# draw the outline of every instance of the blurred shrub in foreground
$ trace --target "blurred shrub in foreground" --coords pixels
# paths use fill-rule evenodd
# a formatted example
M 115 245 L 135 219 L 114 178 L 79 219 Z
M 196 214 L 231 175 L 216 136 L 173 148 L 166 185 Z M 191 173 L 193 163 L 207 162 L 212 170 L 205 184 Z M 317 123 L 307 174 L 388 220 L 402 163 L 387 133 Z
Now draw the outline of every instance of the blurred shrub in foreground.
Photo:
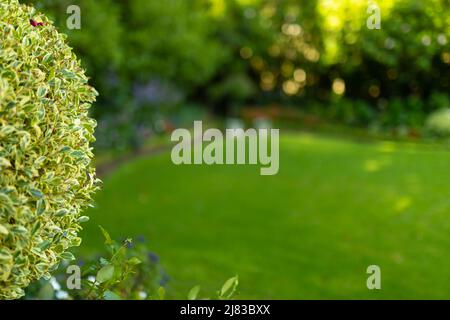
M 113 240 L 107 231 L 100 227 L 105 239 L 106 252 L 102 253 L 100 257 L 84 262 L 81 268 L 81 288 L 71 290 L 66 288 L 66 282 L 70 274 L 65 273 L 70 262 L 63 265 L 50 281 L 44 280 L 34 283 L 27 289 L 25 299 L 37 299 L 48 300 L 52 299 L 69 300 L 160 300 L 168 298 L 166 291 L 167 285 L 170 278 L 165 272 L 156 254 L 148 250 L 144 239 L 140 236 L 135 243 L 129 238 L 120 243 Z M 226 281 L 222 288 L 210 298 L 221 299 L 230 299 L 235 296 L 238 284 L 238 277 L 233 277 Z M 186 298 L 191 300 L 200 299 L 200 286 L 196 286 L 187 294 Z

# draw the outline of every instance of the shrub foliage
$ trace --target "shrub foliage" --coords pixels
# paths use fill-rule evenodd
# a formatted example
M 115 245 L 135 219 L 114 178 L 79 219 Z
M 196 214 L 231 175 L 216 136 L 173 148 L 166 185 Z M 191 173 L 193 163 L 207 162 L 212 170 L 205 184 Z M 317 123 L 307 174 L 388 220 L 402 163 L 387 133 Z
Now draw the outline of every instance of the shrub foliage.
M 88 218 L 80 215 L 80 211 L 90 203 L 91 195 L 99 186 L 90 162 L 93 154 L 89 145 L 94 139 L 95 120 L 88 117 L 88 110 L 98 93 L 87 84 L 88 80 L 70 47 L 65 44 L 65 36 L 59 33 L 48 19 L 31 7 L 19 4 L 17 0 L 2 0 L 0 7 L 0 200 L 0 299 L 14 299 L 23 295 L 23 288 L 35 279 L 51 277 L 49 272 L 56 268 L 61 259 L 71 259 L 73 255 L 66 251 L 69 247 L 80 245 L 81 239 L 77 236 L 81 223 Z

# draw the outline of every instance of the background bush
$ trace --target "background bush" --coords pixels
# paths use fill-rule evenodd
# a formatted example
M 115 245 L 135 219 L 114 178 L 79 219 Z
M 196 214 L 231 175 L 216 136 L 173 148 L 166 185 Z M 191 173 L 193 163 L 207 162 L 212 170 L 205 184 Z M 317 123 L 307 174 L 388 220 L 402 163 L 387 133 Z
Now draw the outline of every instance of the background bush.
M 134 0 L 125 2 L 110 0 L 93 1 L 85 0 L 29 0 L 51 14 L 61 29 L 68 33 L 70 41 L 93 77 L 93 82 L 102 94 L 94 114 L 100 123 L 106 122 L 104 127 L 117 126 L 120 138 L 112 139 L 108 131 L 100 130 L 98 134 L 99 147 L 111 149 L 117 147 L 140 146 L 145 138 L 141 131 L 154 132 L 155 122 L 174 114 L 179 107 L 190 103 L 201 104 L 212 113 L 222 116 L 235 116 L 244 106 L 273 104 L 286 105 L 297 105 L 304 111 L 309 111 L 312 105 L 329 119 L 353 126 L 371 126 L 375 124 L 385 128 L 407 127 L 409 131 L 423 126 L 426 115 L 435 110 L 434 104 L 426 102 L 438 93 L 448 96 L 449 72 L 442 72 L 450 65 L 448 6 L 444 0 L 420 1 L 398 0 L 394 1 L 380 0 L 375 2 L 381 9 L 381 30 L 369 30 L 366 25 L 368 2 L 364 0 L 319 1 L 277 0 L 195 0 L 187 2 L 180 0 L 158 1 Z M 66 9 L 69 4 L 78 4 L 82 11 L 82 30 L 67 30 L 65 23 L 67 18 Z
M 429 133 L 436 137 L 450 138 L 450 109 L 441 109 L 432 113 L 427 119 L 426 124 L 426 128 Z

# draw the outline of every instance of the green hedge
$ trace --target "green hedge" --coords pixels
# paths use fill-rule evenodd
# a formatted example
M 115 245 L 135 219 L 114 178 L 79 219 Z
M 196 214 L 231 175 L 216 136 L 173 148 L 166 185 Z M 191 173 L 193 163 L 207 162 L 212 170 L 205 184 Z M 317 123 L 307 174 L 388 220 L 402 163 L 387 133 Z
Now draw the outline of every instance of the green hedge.
M 90 164 L 93 155 L 89 143 L 93 141 L 96 122 L 88 116 L 88 111 L 98 92 L 87 84 L 88 80 L 70 47 L 65 44 L 65 36 L 60 34 L 44 15 L 38 13 L 31 7 L 20 5 L 17 0 L 4 0 L 0 5 L 0 234 L 0 299 L 14 299 L 23 295 L 23 289 L 33 280 L 50 277 L 50 272 L 56 268 L 61 259 L 69 259 L 73 257 L 67 249 L 80 244 L 81 240 L 77 234 L 87 217 L 81 216 L 81 210 L 91 203 L 91 194 L 97 189 L 98 181 Z

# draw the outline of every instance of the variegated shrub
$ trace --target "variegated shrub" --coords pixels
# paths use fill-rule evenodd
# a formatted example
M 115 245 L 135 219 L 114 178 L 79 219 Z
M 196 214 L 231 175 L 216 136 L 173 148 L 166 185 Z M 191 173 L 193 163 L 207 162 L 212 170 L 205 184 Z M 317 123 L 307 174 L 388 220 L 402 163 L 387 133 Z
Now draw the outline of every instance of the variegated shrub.
M 59 33 L 47 18 L 30 7 L 19 4 L 17 0 L 0 0 L 0 299 L 14 299 L 23 296 L 23 290 L 31 281 L 44 277 L 49 277 L 51 271 L 55 269 L 61 259 L 69 259 L 73 257 L 66 249 L 80 244 L 81 240 L 77 234 L 81 228 L 79 223 L 88 219 L 79 213 L 90 203 L 92 194 L 99 186 L 90 162 L 93 155 L 89 143 L 94 140 L 95 121 L 88 116 L 88 111 L 96 96 L 96 91 L 87 84 L 88 80 L 70 47 L 65 42 L 65 36 Z

